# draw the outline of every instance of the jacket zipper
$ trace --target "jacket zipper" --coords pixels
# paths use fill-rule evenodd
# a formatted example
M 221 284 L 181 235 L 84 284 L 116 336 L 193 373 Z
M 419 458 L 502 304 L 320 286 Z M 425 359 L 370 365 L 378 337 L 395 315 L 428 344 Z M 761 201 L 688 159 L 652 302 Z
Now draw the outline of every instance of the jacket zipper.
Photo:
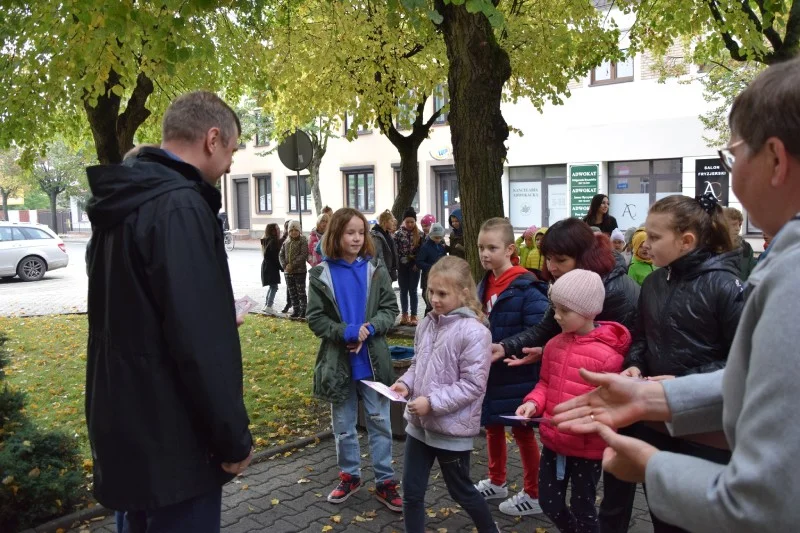
M 366 321 L 368 318 L 369 308 L 370 290 L 372 286 L 372 282 L 375 274 L 377 271 L 377 266 L 371 277 L 368 277 L 367 292 L 365 307 L 365 312 L 364 316 Z M 377 380 L 377 378 L 371 356 L 368 342 L 369 338 L 365 341 L 366 345 L 368 359 L 372 372 L 373 380 Z M 371 265 L 367 265 L 368 270 Z

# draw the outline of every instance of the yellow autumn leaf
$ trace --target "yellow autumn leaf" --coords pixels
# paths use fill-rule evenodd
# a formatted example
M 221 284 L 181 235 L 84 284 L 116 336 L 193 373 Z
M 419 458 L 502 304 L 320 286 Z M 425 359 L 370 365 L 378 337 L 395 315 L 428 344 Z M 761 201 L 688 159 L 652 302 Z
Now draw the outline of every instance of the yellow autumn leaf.
M 548 533 L 547 529 L 546 528 L 538 527 L 537 526 L 534 533 Z
M 321 531 L 324 532 L 332 531 L 333 529 L 333 527 L 329 525 L 326 525 L 322 527 Z
M 447 533 L 447 528 L 438 528 L 437 531 L 437 533 Z
M 14 480 L 14 477 L 9 475 L 2 480 L 2 484 L 6 486 L 10 485 Z
M 335 515 L 330 517 L 330 520 L 334 522 L 335 523 L 341 523 L 342 518 L 341 515 Z
M 360 522 L 365 522 L 366 520 L 367 519 L 360 515 L 356 515 L 355 517 L 355 521 Z
M 41 473 L 41 470 L 37 467 L 35 467 L 28 473 L 28 477 L 36 478 L 37 476 L 38 478 Z
M 279 504 L 280 500 L 278 499 L 272 499 L 271 502 L 272 505 L 275 506 Z

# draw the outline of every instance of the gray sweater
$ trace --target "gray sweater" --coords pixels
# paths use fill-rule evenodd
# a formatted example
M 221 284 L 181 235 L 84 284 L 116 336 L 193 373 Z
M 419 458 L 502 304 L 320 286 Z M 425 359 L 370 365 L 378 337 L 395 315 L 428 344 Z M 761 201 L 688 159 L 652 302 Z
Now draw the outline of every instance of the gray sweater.
M 730 463 L 725 466 L 696 458 L 667 452 L 658 452 L 648 463 L 646 474 L 649 504 L 653 512 L 663 520 L 692 532 L 715 532 L 757 533 L 797 531 L 800 526 L 800 428 L 796 417 L 800 399 L 800 330 L 797 323 L 800 298 L 800 220 L 788 222 L 772 243 L 769 253 L 753 272 L 748 281 L 750 290 L 730 352 L 726 368 L 715 373 L 690 376 L 663 382 L 672 417 L 671 431 L 677 436 L 723 429 L 733 454 Z

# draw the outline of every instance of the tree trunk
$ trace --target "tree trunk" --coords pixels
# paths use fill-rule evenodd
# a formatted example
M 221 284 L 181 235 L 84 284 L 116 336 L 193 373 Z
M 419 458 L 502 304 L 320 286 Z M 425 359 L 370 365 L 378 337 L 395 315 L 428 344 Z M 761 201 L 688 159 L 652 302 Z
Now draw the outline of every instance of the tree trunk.
M 402 222 L 403 211 L 411 205 L 419 187 L 419 177 L 418 150 L 420 143 L 416 142 L 410 137 L 400 136 L 400 140 L 389 138 L 400 154 L 400 178 L 396 195 L 395 200 L 392 206 L 392 213 L 399 222 Z
M 397 149 L 401 159 L 400 168 L 400 176 L 397 193 L 392 208 L 392 212 L 397 221 L 402 221 L 402 215 L 406 208 L 411 205 L 419 187 L 418 149 L 421 144 L 428 136 L 431 128 L 441 113 L 441 110 L 435 112 L 427 122 L 423 122 L 424 109 L 427 98 L 423 98 L 417 105 L 415 119 L 412 125 L 412 131 L 407 137 L 400 134 L 390 117 L 386 119 L 380 116 L 378 121 L 382 132 Z
M 58 193 L 54 191 L 50 191 L 48 194 L 50 200 L 51 218 L 51 223 L 50 228 L 58 235 L 58 229 L 57 206 L 57 199 Z
M 322 148 L 318 142 L 314 142 L 314 153 L 308 168 L 309 168 L 309 175 L 308 182 L 311 189 L 313 199 L 317 215 L 321 214 L 323 207 L 319 185 L 319 173 L 322 159 L 325 155 L 326 149 Z
M 8 221 L 8 197 L 11 191 L 6 191 L 2 188 L 0 188 L 0 195 L 2 202 L 3 220 Z
M 145 106 L 147 99 L 154 89 L 152 81 L 141 72 L 137 78 L 137 84 L 133 91 L 124 112 L 120 114 L 121 98 L 110 89 L 119 83 L 120 79 L 119 75 L 112 69 L 105 84 L 105 93 L 99 97 L 95 107 L 92 107 L 86 97 L 83 102 L 95 144 L 98 159 L 101 164 L 114 164 L 121 163 L 124 154 L 132 148 L 134 136 L 138 128 L 149 116 L 150 112 Z
M 481 224 L 490 217 L 503 217 L 503 205 L 501 179 L 507 151 L 504 143 L 508 137 L 508 126 L 502 116 L 500 106 L 503 85 L 510 78 L 511 70 L 508 54 L 498 45 L 488 19 L 483 13 L 470 14 L 463 5 L 444 4 L 444 0 L 435 0 L 435 7 L 444 19 L 441 25 L 445 41 L 449 63 L 448 84 L 450 99 L 449 121 L 463 217 L 466 255 L 476 280 L 483 275 L 475 245 Z

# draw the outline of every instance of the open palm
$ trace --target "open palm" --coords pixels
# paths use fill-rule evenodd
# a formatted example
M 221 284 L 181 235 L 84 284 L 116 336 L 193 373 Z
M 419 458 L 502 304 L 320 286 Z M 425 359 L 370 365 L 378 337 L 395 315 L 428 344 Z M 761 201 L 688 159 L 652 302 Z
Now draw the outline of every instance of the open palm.
M 627 426 L 640 420 L 668 420 L 669 413 L 661 384 L 614 374 L 595 373 L 580 369 L 581 376 L 587 383 L 598 386 L 593 391 L 574 398 L 555 407 L 553 421 L 561 430 L 579 433 L 597 432 L 595 421 L 615 429 Z M 663 403 L 656 411 L 650 412 L 651 405 L 659 405 Z

